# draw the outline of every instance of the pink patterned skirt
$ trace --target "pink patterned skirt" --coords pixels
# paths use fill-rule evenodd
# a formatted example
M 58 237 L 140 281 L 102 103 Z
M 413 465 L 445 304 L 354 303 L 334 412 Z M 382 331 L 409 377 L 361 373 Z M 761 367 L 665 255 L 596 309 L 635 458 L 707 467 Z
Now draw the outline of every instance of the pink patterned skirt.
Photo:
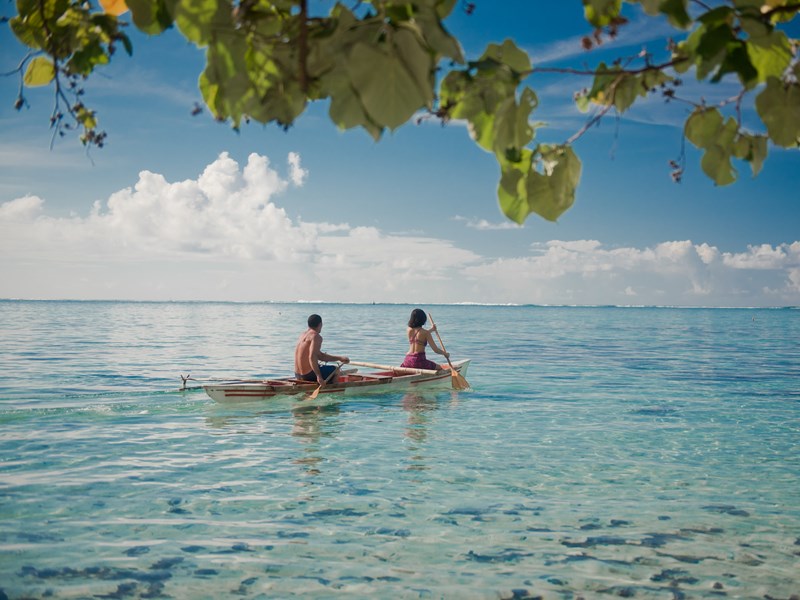
M 407 354 L 401 366 L 408 368 L 423 369 L 436 370 L 439 366 L 432 361 L 426 359 L 425 351 L 421 352 Z

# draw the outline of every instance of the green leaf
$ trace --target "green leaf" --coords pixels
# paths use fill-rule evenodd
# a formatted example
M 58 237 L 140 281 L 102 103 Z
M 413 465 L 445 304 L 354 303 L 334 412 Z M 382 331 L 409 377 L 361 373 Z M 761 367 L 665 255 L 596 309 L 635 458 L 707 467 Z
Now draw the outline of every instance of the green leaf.
M 648 71 L 641 74 L 641 84 L 646 93 L 646 92 L 663 84 L 674 81 L 674 77 L 668 75 L 660 70 L 655 71 Z M 641 96 L 645 94 L 640 92 Z
M 185 36 L 199 47 L 205 47 L 217 36 L 224 34 L 231 35 L 235 31 L 232 16 L 233 7 L 230 0 L 181 0 L 175 3 L 174 16 L 175 23 Z
M 414 16 L 414 20 L 419 27 L 427 43 L 437 55 L 447 57 L 459 63 L 464 63 L 464 55 L 458 40 L 451 35 L 444 27 L 441 21 L 442 17 L 441 3 L 437 3 L 439 8 L 432 6 L 419 6 Z M 447 10 L 448 15 L 451 10 Z
M 439 18 L 443 19 L 450 15 L 456 4 L 459 0 L 433 0 L 433 3 L 436 7 Z
M 684 132 L 687 139 L 699 148 L 706 148 L 713 143 L 723 123 L 723 118 L 719 110 L 715 108 L 705 109 L 700 108 L 695 110 L 685 123 Z
M 735 141 L 733 154 L 738 158 L 750 162 L 754 177 L 760 172 L 768 151 L 767 137 L 762 135 L 754 135 L 742 134 L 737 137 Z
M 484 111 L 473 114 L 468 121 L 468 130 L 471 137 L 480 147 L 489 152 L 494 152 L 495 146 L 495 137 L 494 133 L 496 117 L 496 113 L 494 111 L 490 113 Z
M 12 18 L 9 23 L 10 28 L 19 41 L 31 48 L 39 50 L 44 48 L 47 42 L 43 22 L 38 11 L 27 15 L 23 19 L 21 15 Z
M 687 138 L 698 147 L 705 150 L 701 163 L 702 170 L 719 185 L 727 185 L 736 180 L 736 172 L 731 163 L 731 157 L 736 151 L 738 126 L 732 117 L 725 122 L 717 108 L 711 109 L 697 109 L 687 120 L 684 130 Z
M 736 41 L 732 26 L 726 22 L 721 23 L 715 23 L 705 24 L 701 31 L 700 39 L 696 49 L 698 54 L 703 58 L 709 60 L 715 57 L 726 50 L 726 45 Z
M 769 35 L 773 30 L 772 26 L 762 20 L 761 17 L 760 11 L 757 11 L 751 16 L 744 14 L 740 17 L 740 24 L 743 30 L 747 35 L 749 39 L 765 37 Z
M 751 36 L 747 44 L 747 50 L 750 61 L 757 72 L 757 82 L 764 82 L 770 77 L 781 77 L 790 64 L 793 57 L 791 44 L 785 33 L 781 31 L 773 31 L 766 35 L 760 36 Z
M 410 20 L 412 17 L 412 13 L 411 6 L 407 4 L 388 4 L 385 8 L 385 15 L 388 20 L 389 21 L 396 25 L 401 22 Z
M 701 60 L 698 64 L 698 79 L 703 79 L 725 59 L 728 44 L 736 41 L 731 27 L 727 24 L 722 25 L 702 28 L 697 31 L 702 31 L 696 50 L 698 55 Z
M 247 93 L 242 104 L 242 112 L 260 123 L 277 122 L 280 126 L 289 127 L 302 114 L 306 105 L 306 96 L 297 82 L 288 82 L 285 86 L 274 86 L 268 89 L 266 93 L 260 96 L 253 93 Z
M 448 114 L 451 118 L 471 120 L 476 115 L 484 111 L 484 106 L 473 82 L 473 78 L 466 71 L 451 71 L 441 83 L 439 92 L 440 104 L 444 107 L 448 107 Z
M 433 100 L 434 70 L 435 66 L 431 56 L 421 44 L 419 39 L 411 30 L 400 28 L 393 37 L 396 54 L 414 81 L 421 97 L 426 99 L 425 104 L 430 105 Z
M 717 72 L 711 80 L 712 84 L 720 81 L 725 74 L 730 73 L 736 73 L 744 86 L 749 88 L 757 83 L 758 73 L 751 62 L 744 43 L 739 41 L 728 45 L 726 54 Z
M 613 102 L 617 111 L 621 113 L 628 109 L 634 102 L 641 89 L 640 83 L 637 77 L 629 75 L 625 75 L 621 77 L 613 88 Z
M 343 79 L 339 85 L 332 84 L 331 102 L 329 109 L 329 116 L 336 125 L 342 129 L 348 129 L 359 126 L 363 127 L 377 142 L 380 138 L 384 129 L 374 123 L 367 114 L 360 99 L 347 80 Z
M 359 42 L 354 46 L 349 58 L 347 68 L 352 84 L 362 101 L 368 115 L 379 125 L 395 129 L 404 123 L 419 109 L 425 106 L 428 100 L 418 90 L 414 79 L 396 55 Z
M 525 148 L 519 161 L 513 162 L 499 158 L 499 163 L 501 167 L 501 176 L 498 186 L 498 200 L 501 211 L 510 219 L 519 224 L 523 224 L 530 212 L 526 182 L 531 169 L 533 154 L 532 150 Z
M 672 25 L 679 29 L 688 29 L 693 22 L 688 12 L 688 0 L 630 0 L 641 4 L 646 14 L 653 16 L 660 14 L 664 14 Z
M 588 96 L 591 101 L 602 106 L 606 106 L 614 102 L 614 92 L 613 87 L 615 83 L 620 76 L 621 71 L 617 67 L 609 68 L 602 61 L 598 66 L 595 72 L 595 76 L 592 87 L 589 92 Z
M 681 74 L 688 72 L 698 61 L 695 53 L 695 49 L 698 29 L 694 32 L 685 40 L 678 43 L 675 48 L 672 56 L 676 73 Z
M 512 40 L 506 39 L 502 45 L 494 44 L 489 44 L 481 59 L 482 61 L 488 59 L 507 66 L 513 71 L 518 74 L 528 74 L 532 67 L 529 55 L 517 47 Z
M 688 0 L 663 0 L 660 5 L 660 12 L 666 15 L 669 21 L 674 27 L 685 30 L 689 28 L 693 22 L 688 12 Z
M 28 65 L 23 80 L 25 85 L 29 87 L 34 87 L 47 85 L 55 78 L 55 70 L 53 62 L 49 58 L 43 57 L 35 57 Z
M 554 221 L 574 204 L 576 190 L 581 176 L 581 162 L 570 146 L 539 145 L 536 155 L 529 149 L 524 149 L 518 162 L 513 162 L 497 157 L 501 167 L 501 178 L 498 187 L 498 198 L 501 209 L 506 216 L 518 224 L 522 224 L 530 213 L 535 213 L 550 221 Z M 533 163 L 538 154 L 541 172 L 534 169 Z
M 623 113 L 634 103 L 637 97 L 645 97 L 651 89 L 674 78 L 660 71 L 646 71 L 638 75 L 626 73 L 617 67 L 608 68 L 604 63 L 600 63 L 595 72 L 595 77 L 591 90 L 586 94 L 581 94 L 575 98 L 578 108 L 584 112 L 588 107 L 590 101 L 602 106 L 614 105 L 618 112 Z
M 697 109 L 687 120 L 684 130 L 686 136 L 696 147 L 706 150 L 701 161 L 702 170 L 719 185 L 727 185 L 736 180 L 736 171 L 731 163 L 731 158 L 736 157 L 750 162 L 754 177 L 759 173 L 767 154 L 767 138 L 763 136 L 740 133 L 736 121 L 732 118 L 724 119 L 717 108 L 710 109 Z
M 589 23 L 598 28 L 607 26 L 611 23 L 613 19 L 619 16 L 621 9 L 622 0 L 583 0 L 585 18 Z
M 750 141 L 750 154 L 744 158 L 751 163 L 752 172 L 755 177 L 762 169 L 763 164 L 767 157 L 768 153 L 768 138 L 764 135 L 760 135 L 756 136 L 751 136 Z
M 571 207 L 574 203 L 576 190 L 580 180 L 582 167 L 581 162 L 570 146 L 549 146 L 541 145 L 539 149 L 541 154 L 543 169 L 542 173 L 532 169 L 528 174 L 527 183 L 527 190 L 529 209 L 550 221 L 556 221 L 558 217 Z
M 109 58 L 105 50 L 98 40 L 93 40 L 74 53 L 67 64 L 67 68 L 68 72 L 74 74 L 89 75 L 96 65 L 108 64 Z
M 309 51 L 307 59 L 307 67 L 309 75 L 313 78 L 324 79 L 336 70 L 344 72 L 346 60 L 350 48 L 355 41 L 353 33 L 365 29 L 373 29 L 369 26 L 359 25 L 354 15 L 345 7 L 337 4 L 331 12 L 331 21 L 328 27 L 312 36 L 309 41 Z M 335 76 L 341 78 L 341 72 Z M 323 98 L 328 93 L 323 91 Z M 324 89 L 324 83 L 320 82 Z
M 735 12 L 733 8 L 726 6 L 721 6 L 708 11 L 699 17 L 697 20 L 708 26 L 718 26 L 724 24 L 730 25 L 731 21 L 735 14 Z
M 274 121 L 283 126 L 290 126 L 305 108 L 307 97 L 300 85 L 296 74 L 297 58 L 294 46 L 283 44 L 272 45 L 264 44 L 242 44 L 247 48 L 245 52 L 246 74 L 249 80 L 249 89 L 245 90 L 246 97 L 242 99 L 241 112 L 262 123 Z M 234 31 L 229 36 L 239 38 Z
M 736 172 L 732 165 L 730 160 L 731 154 L 725 151 L 724 147 L 718 146 L 711 146 L 704 154 L 701 160 L 701 166 L 704 172 L 719 185 L 723 186 L 732 183 L 736 180 Z
M 538 103 L 535 93 L 531 89 L 526 87 L 522 94 L 518 105 L 513 97 L 508 99 L 496 112 L 491 133 L 493 138 L 491 142 L 491 149 L 496 154 L 501 154 L 507 157 L 515 157 L 518 161 L 522 150 L 533 138 L 533 129 L 529 122 L 529 115 Z
M 800 140 L 800 85 L 796 83 L 790 84 L 785 84 L 777 78 L 771 77 L 767 79 L 765 89 L 756 98 L 755 104 L 759 116 L 766 126 L 769 137 L 777 145 L 787 148 L 797 147 Z
M 654 16 L 659 15 L 662 0 L 634 0 L 635 2 L 640 4 L 647 15 Z
M 173 21 L 169 7 L 166 0 L 126 0 L 126 3 L 132 14 L 133 21 L 137 28 L 146 33 L 152 35 L 161 33 L 171 26 Z M 179 0 L 171 0 L 172 5 Z
M 118 39 L 122 42 L 128 56 L 132 56 L 133 52 L 133 47 L 131 42 L 129 38 L 126 34 L 120 32 L 118 35 Z
M 234 127 L 238 127 L 242 118 L 246 113 L 245 108 L 251 101 L 252 92 L 245 57 L 246 47 L 241 37 L 237 35 L 222 36 L 209 46 L 206 52 L 206 67 L 200 79 L 200 89 L 209 108 L 217 119 L 223 120 L 228 118 L 232 120 Z

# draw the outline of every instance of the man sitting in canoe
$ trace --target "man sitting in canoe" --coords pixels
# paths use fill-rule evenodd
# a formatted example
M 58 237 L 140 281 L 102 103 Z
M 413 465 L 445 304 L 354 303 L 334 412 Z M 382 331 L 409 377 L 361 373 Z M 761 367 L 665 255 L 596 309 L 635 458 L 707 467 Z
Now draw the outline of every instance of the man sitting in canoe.
M 298 339 L 295 351 L 295 364 L 294 369 L 296 378 L 311 382 L 316 382 L 321 386 L 325 384 L 327 379 L 337 368 L 332 365 L 320 365 L 318 361 L 337 361 L 343 363 L 349 363 L 349 358 L 345 356 L 338 356 L 325 353 L 321 349 L 323 339 L 320 334 L 322 327 L 322 319 L 318 314 L 313 314 L 308 317 L 308 328 Z M 327 383 L 335 383 L 338 378 L 335 374 Z

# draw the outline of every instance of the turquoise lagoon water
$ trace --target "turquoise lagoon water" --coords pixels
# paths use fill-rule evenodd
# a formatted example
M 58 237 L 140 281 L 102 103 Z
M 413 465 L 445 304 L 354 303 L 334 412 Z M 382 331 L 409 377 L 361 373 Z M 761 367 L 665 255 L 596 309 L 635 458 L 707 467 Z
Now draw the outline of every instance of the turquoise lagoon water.
M 404 324 L 411 307 L 387 305 L 66 302 L 0 301 L 0 598 L 286 598 L 294 596 L 388 598 L 787 598 L 800 593 L 800 310 L 429 306 L 453 358 L 471 357 L 470 391 L 329 398 L 320 407 L 286 399 L 267 403 L 217 405 L 200 390 L 178 391 L 181 373 L 199 377 L 287 375 L 294 342 L 310 312 L 323 314 L 325 350 L 372 362 L 398 362 L 406 349 Z

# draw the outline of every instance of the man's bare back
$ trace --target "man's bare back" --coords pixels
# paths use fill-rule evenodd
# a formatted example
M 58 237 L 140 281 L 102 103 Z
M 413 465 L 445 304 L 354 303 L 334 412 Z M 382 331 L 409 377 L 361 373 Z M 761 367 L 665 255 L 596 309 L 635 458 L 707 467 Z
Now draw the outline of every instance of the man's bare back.
M 311 351 L 315 341 L 317 341 L 316 346 L 321 348 L 322 338 L 319 333 L 312 329 L 309 329 L 300 335 L 297 342 L 295 352 L 295 365 L 294 367 L 295 373 L 304 374 L 313 370 L 313 364 Z
M 345 356 L 338 356 L 325 353 L 321 350 L 322 340 L 320 333 L 322 326 L 322 319 L 317 315 L 311 315 L 308 320 L 308 328 L 298 339 L 295 350 L 295 376 L 310 381 L 316 380 L 320 385 L 324 385 L 327 377 L 332 376 L 329 383 L 336 382 L 337 378 L 333 366 L 327 365 L 320 367 L 320 361 L 336 361 L 348 364 L 349 358 Z

